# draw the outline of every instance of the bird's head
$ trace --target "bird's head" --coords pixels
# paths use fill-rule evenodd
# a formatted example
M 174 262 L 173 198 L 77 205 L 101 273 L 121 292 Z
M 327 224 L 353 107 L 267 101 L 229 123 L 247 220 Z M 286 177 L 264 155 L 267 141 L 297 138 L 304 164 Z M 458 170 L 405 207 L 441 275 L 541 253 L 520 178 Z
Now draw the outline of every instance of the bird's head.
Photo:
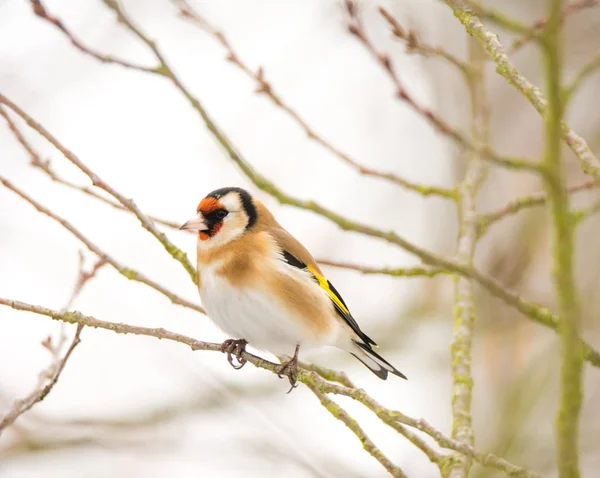
M 248 192 L 240 188 L 228 187 L 215 190 L 202 199 L 197 208 L 197 214 L 191 219 L 182 225 L 179 229 L 197 231 L 200 243 L 209 247 L 225 244 L 238 237 L 255 224 L 257 217 L 256 206 L 252 197 Z

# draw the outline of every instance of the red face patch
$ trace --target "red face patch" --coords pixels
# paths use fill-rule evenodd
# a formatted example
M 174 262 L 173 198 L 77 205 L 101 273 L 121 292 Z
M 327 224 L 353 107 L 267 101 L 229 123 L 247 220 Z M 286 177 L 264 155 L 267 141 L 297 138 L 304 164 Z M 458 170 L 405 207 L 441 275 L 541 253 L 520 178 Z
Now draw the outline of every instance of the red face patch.
M 197 208 L 197 212 L 202 212 L 203 214 L 207 214 L 218 209 L 224 209 L 223 205 L 216 199 L 211 197 L 206 198 L 202 199 Z

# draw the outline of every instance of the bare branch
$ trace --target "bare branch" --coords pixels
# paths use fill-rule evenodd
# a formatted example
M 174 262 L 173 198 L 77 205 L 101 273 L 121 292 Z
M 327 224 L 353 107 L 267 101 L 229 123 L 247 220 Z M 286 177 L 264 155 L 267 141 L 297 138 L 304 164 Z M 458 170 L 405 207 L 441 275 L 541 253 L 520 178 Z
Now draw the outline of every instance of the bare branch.
M 154 289 L 170 299 L 172 303 L 195 310 L 201 313 L 205 313 L 203 308 L 184 299 L 151 280 L 141 273 L 123 265 L 116 260 L 97 246 L 66 220 L 58 216 L 33 199 L 6 179 L 0 176 L 0 183 L 10 190 L 14 192 L 40 212 L 46 215 L 60 224 L 77 238 L 91 251 L 107 263 L 111 265 L 121 274 L 128 279 L 140 282 Z
M 478 154 L 483 158 L 497 165 L 512 169 L 534 171 L 538 171 L 538 165 L 526 159 L 501 157 L 496 154 L 487 146 L 473 143 L 470 139 L 452 127 L 429 109 L 417 103 L 404 87 L 394 67 L 391 59 L 387 53 L 378 50 L 370 40 L 367 35 L 356 7 L 351 0 L 346 0 L 346 8 L 350 15 L 349 30 L 365 47 L 384 69 L 392 81 L 396 89 L 396 96 L 407 104 L 416 112 L 429 122 L 437 131 L 449 137 L 460 147 Z
M 55 182 L 81 192 L 117 209 L 125 212 L 132 213 L 128 208 L 117 202 L 105 197 L 92 188 L 75 184 L 59 176 L 52 168 L 50 160 L 42 160 L 39 154 L 26 139 L 15 123 L 10 117 L 2 106 L 0 106 L 0 115 L 4 117 L 11 131 L 17 140 L 30 155 L 30 164 L 44 173 Z M 177 230 L 179 230 L 180 224 L 167 220 L 148 215 L 149 219 L 164 226 Z M 194 233 L 192 231 L 186 230 L 182 232 Z
M 544 55 L 548 101 L 545 118 L 545 143 L 544 164 L 545 170 L 544 181 L 548 196 L 553 225 L 553 278 L 558 307 L 561 318 L 561 325 L 558 330 L 561 342 L 561 359 L 559 405 L 556 417 L 556 448 L 559 476 L 563 478 L 576 478 L 580 477 L 579 462 L 579 431 L 583 393 L 583 378 L 584 362 L 581 347 L 581 312 L 574 275 L 575 222 L 571 211 L 569 198 L 564 188 L 565 180 L 561 155 L 560 134 L 565 105 L 561 86 L 563 38 L 561 24 L 562 0 L 548 0 L 549 14 L 543 38 L 542 47 Z
M 40 386 L 33 391 L 25 398 L 16 401 L 8 412 L 0 422 L 0 436 L 5 428 L 11 425 L 22 415 L 33 407 L 37 403 L 41 402 L 51 391 L 57 382 L 62 372 L 74 349 L 80 343 L 80 334 L 83 328 L 83 324 L 78 324 L 76 330 L 74 337 L 69 347 L 63 357 L 59 361 L 52 364 L 47 370 L 43 372 L 44 377 L 41 382 Z
M 390 461 L 366 434 L 355 419 L 348 414 L 343 408 L 332 400 L 324 393 L 319 391 L 316 387 L 311 384 L 306 385 L 317 397 L 322 405 L 332 416 L 341 421 L 358 437 L 362 444 L 364 449 L 380 463 L 388 472 L 391 476 L 401 478 L 407 478 L 401 469 Z
M 600 52 L 598 52 L 592 59 L 587 62 L 575 76 L 571 83 L 564 89 L 565 93 L 564 93 L 567 100 L 571 98 L 574 92 L 578 90 L 583 82 L 591 75 L 598 72 L 600 69 Z
M 89 177 L 93 185 L 106 191 L 136 216 L 144 228 L 150 232 L 163 246 L 168 253 L 185 268 L 193 282 L 197 284 L 197 278 L 195 269 L 187 257 L 185 253 L 172 243 L 169 240 L 165 234 L 157 229 L 153 222 L 145 215 L 142 212 L 134 202 L 117 191 L 105 182 L 87 166 L 72 152 L 63 146 L 52 134 L 4 95 L 0 92 L 0 103 L 5 105 L 23 119 L 28 125 L 42 136 L 57 149 L 72 163 L 85 174 Z
M 426 268 L 422 267 L 400 268 L 381 268 L 371 267 L 348 263 L 322 259 L 316 260 L 320 265 L 351 270 L 370 275 L 372 274 L 387 275 L 395 277 L 433 277 L 442 274 L 450 274 L 450 271 L 439 268 Z
M 335 380 L 338 384 L 329 381 L 320 376 L 317 372 L 300 369 L 297 380 L 313 387 L 320 393 L 342 395 L 361 403 L 373 412 L 385 423 L 395 429 L 399 423 L 418 429 L 433 438 L 441 447 L 459 452 L 473 457 L 473 459 L 484 466 L 495 468 L 504 472 L 511 476 L 529 478 L 539 478 L 537 474 L 511 463 L 491 453 L 479 453 L 474 448 L 447 437 L 423 420 L 412 418 L 400 412 L 387 409 L 372 398 L 362 389 L 340 385 L 348 379 L 342 374 L 329 370 L 327 376 L 338 376 Z M 189 337 L 160 328 L 150 328 L 112 322 L 103 321 L 77 311 L 69 312 L 61 312 L 39 306 L 11 300 L 0 297 L 0 305 L 5 305 L 14 309 L 44 315 L 63 322 L 82 324 L 88 327 L 107 329 L 119 334 L 131 334 L 147 336 L 178 342 L 189 346 L 192 350 L 221 351 L 221 344 L 200 341 Z M 243 352 L 242 357 L 257 367 L 276 373 L 278 365 L 263 359 L 247 352 Z
M 395 38 L 402 40 L 406 43 L 406 53 L 417 53 L 425 57 L 438 57 L 444 59 L 448 62 L 453 65 L 467 78 L 472 74 L 472 70 L 468 64 L 462 61 L 442 48 L 432 46 L 422 41 L 414 30 L 407 30 L 402 27 L 397 19 L 385 8 L 380 6 L 378 10 L 391 27 L 391 32 Z
M 500 298 L 535 321 L 556 330 L 559 322 L 558 317 L 541 305 L 526 300 L 517 294 L 507 289 L 495 279 L 476 270 L 439 256 L 410 243 L 393 232 L 386 232 L 352 221 L 329 210 L 312 201 L 303 201 L 287 195 L 255 170 L 240 154 L 226 135 L 217 125 L 196 97 L 188 91 L 167 63 L 155 44 L 138 29 L 124 13 L 114 0 L 103 0 L 105 4 L 117 14 L 118 21 L 125 26 L 149 47 L 161 63 L 160 73 L 172 81 L 174 86 L 179 89 L 202 118 L 211 133 L 246 176 L 257 187 L 274 197 L 281 203 L 312 211 L 336 223 L 340 228 L 379 238 L 396 245 L 421 258 L 425 264 L 435 266 L 474 279 L 493 295 Z M 583 341 L 586 359 L 596 366 L 600 366 L 600 354 Z
M 36 15 L 52 24 L 62 31 L 68 38 L 74 47 L 87 54 L 104 63 L 111 63 L 135 70 L 146 72 L 155 73 L 157 69 L 153 68 L 134 64 L 109 55 L 105 55 L 98 52 L 87 47 L 72 34 L 66 27 L 62 21 L 55 17 L 49 14 L 40 0 L 29 0 L 33 10 Z
M 472 354 L 476 316 L 473 280 L 458 276 L 455 280 L 453 315 L 454 319 L 453 333 L 451 345 L 452 385 L 452 437 L 458 441 L 473 446 L 475 441 L 472 413 L 473 378 L 471 370 Z M 466 266 L 472 267 L 478 239 L 477 216 L 477 195 L 486 178 L 487 172 L 481 156 L 470 152 L 466 157 L 466 166 L 464 179 L 459 184 L 458 218 L 459 230 L 455 259 Z M 474 139 L 484 144 L 489 141 L 489 107 L 485 85 L 485 53 L 474 39 L 468 39 L 468 45 L 470 65 L 473 72 L 468 81 L 472 114 L 471 123 L 471 134 Z M 446 478 L 459 478 L 468 476 L 473 461 L 469 457 L 454 456 L 443 474 Z
M 478 217 L 478 223 L 479 235 L 483 235 L 491 225 L 502 219 L 507 217 L 527 208 L 544 205 L 548 202 L 548 197 L 547 192 L 543 191 L 538 191 L 511 201 L 499 210 L 490 213 L 480 214 Z M 589 180 L 566 188 L 567 195 L 582 191 L 594 189 L 600 186 L 598 183 L 592 180 Z
M 460 21 L 470 35 L 478 39 L 497 66 L 495 71 L 502 76 L 518 91 L 527 99 L 542 116 L 547 116 L 548 102 L 540 90 L 525 78 L 510 61 L 497 35 L 488 30 L 471 10 L 465 9 L 462 0 L 443 0 L 453 10 L 454 14 Z M 563 139 L 575 154 L 579 160 L 582 170 L 597 181 L 600 181 L 600 170 L 598 160 L 589 147 L 585 140 L 571 129 L 564 120 L 561 124 L 561 135 Z
M 537 39 L 548 21 L 544 18 L 536 21 L 532 26 L 529 33 L 527 33 L 514 41 L 510 49 L 510 53 L 514 53 L 532 39 Z M 563 11 L 562 20 L 564 22 L 567 16 L 571 15 L 584 9 L 593 7 L 600 4 L 600 0 L 576 0 L 569 3 Z
M 256 92 L 265 95 L 278 107 L 296 122 L 304 131 L 309 139 L 314 141 L 325 149 L 361 174 L 386 180 L 425 196 L 433 195 L 448 198 L 454 200 L 456 196 L 454 190 L 433 186 L 415 184 L 393 173 L 385 173 L 377 171 L 362 165 L 326 140 L 323 136 L 310 127 L 302 117 L 274 91 L 272 84 L 266 80 L 264 71 L 261 66 L 255 71 L 243 62 L 223 33 L 211 25 L 192 8 L 186 0 L 178 0 L 176 3 L 182 16 L 192 21 L 196 25 L 213 36 L 227 51 L 227 60 L 235 65 L 257 84 Z

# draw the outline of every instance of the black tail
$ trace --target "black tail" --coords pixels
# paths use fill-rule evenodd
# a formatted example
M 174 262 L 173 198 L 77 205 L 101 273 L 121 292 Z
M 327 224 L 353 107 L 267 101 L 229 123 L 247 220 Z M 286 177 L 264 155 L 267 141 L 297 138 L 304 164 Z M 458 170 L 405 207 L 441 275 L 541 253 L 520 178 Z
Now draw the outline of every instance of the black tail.
M 360 361 L 376 375 L 383 380 L 387 380 L 388 372 L 407 380 L 407 377 L 399 371 L 385 359 L 372 349 L 370 345 L 353 340 L 353 344 L 356 346 L 354 351 L 349 352 Z

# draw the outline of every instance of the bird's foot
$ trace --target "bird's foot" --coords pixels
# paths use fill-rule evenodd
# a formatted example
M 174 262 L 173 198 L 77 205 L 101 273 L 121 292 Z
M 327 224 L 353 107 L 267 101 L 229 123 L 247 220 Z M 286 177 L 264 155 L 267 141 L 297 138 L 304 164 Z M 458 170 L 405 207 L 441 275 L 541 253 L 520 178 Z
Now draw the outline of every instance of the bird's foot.
M 294 355 L 290 360 L 281 363 L 275 370 L 279 378 L 283 378 L 283 375 L 287 376 L 291 386 L 287 393 L 289 394 L 293 389 L 297 387 L 296 381 L 296 377 L 299 370 L 298 361 L 299 344 L 296 348 Z
M 223 342 L 221 346 L 221 352 L 226 353 L 228 362 L 233 368 L 237 370 L 242 368 L 246 364 L 247 360 L 242 357 L 242 353 L 243 353 L 248 342 L 244 339 L 228 339 Z M 237 366 L 233 361 L 233 357 L 235 357 L 237 361 Z

